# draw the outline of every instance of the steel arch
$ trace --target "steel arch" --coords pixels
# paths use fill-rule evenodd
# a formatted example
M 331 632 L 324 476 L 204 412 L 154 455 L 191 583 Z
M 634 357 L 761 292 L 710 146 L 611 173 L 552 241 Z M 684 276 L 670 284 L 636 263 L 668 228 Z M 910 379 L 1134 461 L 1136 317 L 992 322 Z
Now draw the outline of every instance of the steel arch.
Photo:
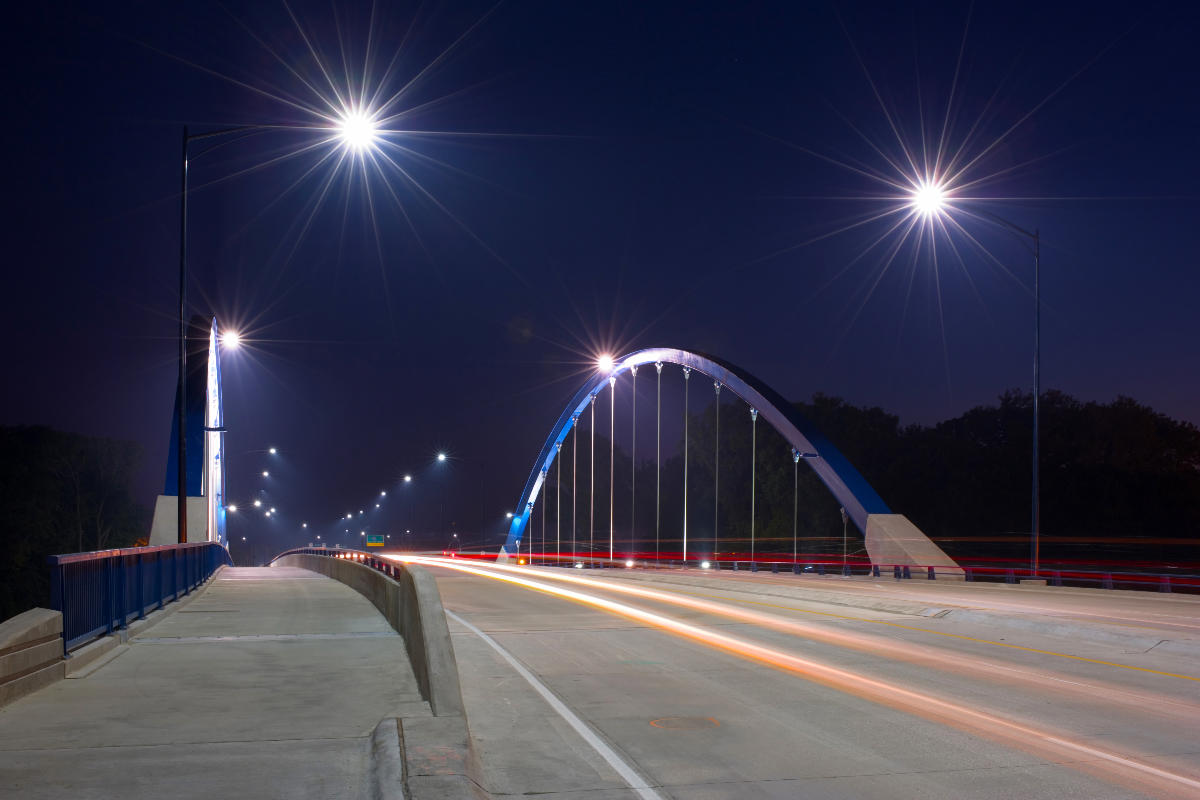
M 530 515 L 561 444 L 577 422 L 580 415 L 603 389 L 610 378 L 646 364 L 669 363 L 692 369 L 716 380 L 754 408 L 797 450 L 847 512 L 848 516 L 862 532 L 866 534 L 868 515 L 893 513 L 862 476 L 823 434 L 784 398 L 762 381 L 741 368 L 711 356 L 674 348 L 653 348 L 636 351 L 615 360 L 613 369 L 607 373 L 597 372 L 576 394 L 553 428 L 537 459 L 517 505 L 501 555 L 516 555 Z

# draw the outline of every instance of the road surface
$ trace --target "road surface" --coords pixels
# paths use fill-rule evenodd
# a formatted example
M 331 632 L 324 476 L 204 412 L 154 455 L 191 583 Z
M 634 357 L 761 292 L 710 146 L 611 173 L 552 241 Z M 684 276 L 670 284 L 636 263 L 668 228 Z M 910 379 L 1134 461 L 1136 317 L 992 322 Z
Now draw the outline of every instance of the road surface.
M 915 581 L 857 581 L 789 575 L 556 569 L 457 563 L 455 569 L 433 566 L 450 620 L 471 725 L 492 791 L 499 796 L 532 793 L 551 798 L 1060 798 L 1200 797 L 1200 598 L 1158 594 Z

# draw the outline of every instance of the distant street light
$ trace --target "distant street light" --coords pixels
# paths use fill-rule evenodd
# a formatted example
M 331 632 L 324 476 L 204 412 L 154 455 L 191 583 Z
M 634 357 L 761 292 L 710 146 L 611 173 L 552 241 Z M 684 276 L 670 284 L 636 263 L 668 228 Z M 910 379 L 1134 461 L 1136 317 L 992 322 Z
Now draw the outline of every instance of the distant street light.
M 261 500 L 257 499 L 253 501 L 253 504 L 256 508 L 261 507 L 262 503 Z
M 237 511 L 237 505 L 235 504 L 230 504 L 232 505 L 227 506 L 227 511 L 236 513 Z
M 441 452 L 440 451 L 437 455 L 437 461 L 439 462 L 445 462 L 447 457 L 445 453 Z
M 412 476 L 407 474 L 404 477 L 404 482 L 407 483 L 411 483 L 412 481 Z
M 269 454 L 273 455 L 277 454 L 277 449 L 274 447 L 270 447 L 268 451 L 270 453 Z
M 261 474 L 263 478 L 269 477 L 269 471 L 265 470 L 261 472 Z

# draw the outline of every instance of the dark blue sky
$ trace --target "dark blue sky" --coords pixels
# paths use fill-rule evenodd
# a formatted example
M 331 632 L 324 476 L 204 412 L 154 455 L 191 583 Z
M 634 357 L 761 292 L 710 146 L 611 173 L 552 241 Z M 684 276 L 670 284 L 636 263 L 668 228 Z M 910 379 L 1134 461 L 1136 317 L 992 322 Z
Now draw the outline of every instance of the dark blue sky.
M 797 400 L 819 391 L 898 413 L 905 422 L 933 423 L 1032 382 L 1032 265 L 1020 240 L 977 220 L 963 219 L 990 256 L 957 239 L 961 263 L 943 240 L 937 254 L 905 244 L 883 270 L 894 235 L 859 257 L 888 227 L 886 220 L 833 235 L 847 220 L 889 208 L 876 183 L 830 160 L 885 171 L 902 154 L 880 100 L 911 150 L 934 149 L 952 96 L 948 146 L 983 156 L 970 177 L 994 177 L 970 191 L 974 205 L 1043 232 L 1043 386 L 1104 402 L 1124 393 L 1174 417 L 1200 422 L 1200 349 L 1197 344 L 1200 94 L 1196 17 L 1187 4 L 977 4 L 968 20 L 964 4 L 630 3 L 379 4 L 374 14 L 354 3 L 283 4 L 149 3 L 24 9 L 8 29 L 7 222 L 3 316 L 11 363 L 0 423 L 34 423 L 137 440 L 146 449 L 140 501 L 152 504 L 166 459 L 173 382 L 181 125 L 310 124 L 313 118 L 266 94 L 314 101 L 323 76 L 300 33 L 302 29 L 339 85 L 369 60 L 371 82 L 401 50 L 384 96 L 421 74 L 399 107 L 410 111 L 388 151 L 413 181 L 390 169 L 338 173 L 316 208 L 330 170 L 325 148 L 272 165 L 268 161 L 314 141 L 311 133 L 271 132 L 192 158 L 191 309 L 248 331 L 253 349 L 225 359 L 231 497 L 251 497 L 267 445 L 282 449 L 270 496 L 282 509 L 278 541 L 302 519 L 328 521 L 449 450 L 453 476 L 439 489 L 463 529 L 513 504 L 541 442 L 595 348 L 672 345 L 710 352 L 743 366 Z

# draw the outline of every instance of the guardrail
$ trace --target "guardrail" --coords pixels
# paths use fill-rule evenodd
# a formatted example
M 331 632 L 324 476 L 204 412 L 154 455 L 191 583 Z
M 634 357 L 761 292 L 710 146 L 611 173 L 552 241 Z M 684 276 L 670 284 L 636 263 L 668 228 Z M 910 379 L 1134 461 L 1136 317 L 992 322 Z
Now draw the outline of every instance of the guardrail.
M 130 621 L 144 618 L 146 613 L 162 607 L 197 588 L 222 565 L 233 565 L 225 546 L 212 542 L 119 549 L 49 556 L 52 606 L 63 615 L 63 654 L 83 644 L 127 626 Z
M 621 554 L 613 558 L 595 553 L 535 553 L 509 556 L 518 564 L 585 568 L 698 568 L 709 571 L 788 573 L 803 575 L 939 580 L 944 579 L 1014 584 L 1034 582 L 1054 586 L 1200 594 L 1200 573 L 1191 562 L 1180 565 L 1139 562 L 1131 565 L 1100 562 L 1092 565 L 1047 560 L 1035 573 L 1029 567 L 1000 562 L 989 564 L 967 562 L 940 564 L 872 563 L 867 556 L 853 554 L 843 560 L 840 554 L 804 554 L 795 560 L 789 555 L 766 554 L 751 558 L 745 554 L 722 554 L 720 560 L 692 557 L 684 561 L 679 553 Z M 496 553 L 471 553 L 460 551 L 444 551 L 443 555 L 466 559 L 494 559 Z

